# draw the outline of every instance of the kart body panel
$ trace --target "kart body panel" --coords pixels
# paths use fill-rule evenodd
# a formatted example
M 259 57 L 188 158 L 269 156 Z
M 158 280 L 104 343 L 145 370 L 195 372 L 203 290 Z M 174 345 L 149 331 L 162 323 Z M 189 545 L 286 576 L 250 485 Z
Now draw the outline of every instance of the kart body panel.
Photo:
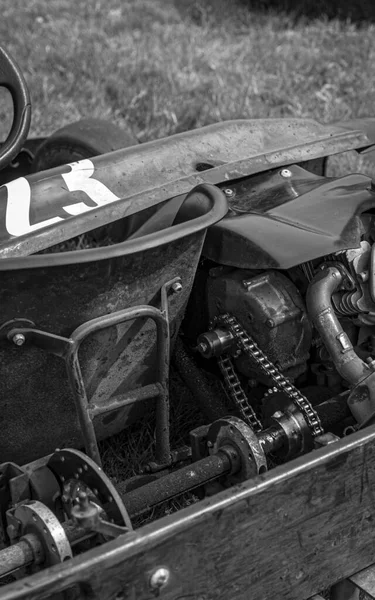
M 13 180 L 0 186 L 0 258 L 5 259 L 32 254 L 47 247 L 153 206 L 182 194 L 186 194 L 196 185 L 204 182 L 218 184 L 234 180 L 282 166 L 299 163 L 350 150 L 369 150 L 375 143 L 374 119 L 357 120 L 346 124 L 324 125 L 308 119 L 260 119 L 224 122 L 114 152 Z

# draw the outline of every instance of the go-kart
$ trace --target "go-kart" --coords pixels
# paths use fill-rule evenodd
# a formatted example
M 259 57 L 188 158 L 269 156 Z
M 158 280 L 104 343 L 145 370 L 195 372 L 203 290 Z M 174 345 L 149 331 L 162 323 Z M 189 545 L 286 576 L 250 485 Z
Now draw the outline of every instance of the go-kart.
M 9 138 L 0 148 L 0 382 L 1 448 L 0 485 L 0 597 L 4 600 L 56 598 L 240 600 L 304 599 L 330 593 L 332 599 L 357 598 L 360 589 L 375 598 L 373 503 L 375 431 L 375 184 L 363 173 L 327 176 L 327 159 L 349 150 L 370 157 L 375 150 L 375 118 L 325 125 L 309 119 L 240 120 L 225 122 L 139 145 L 133 137 L 110 124 L 88 119 L 64 127 L 45 139 L 28 139 L 30 100 L 24 78 L 11 56 L 0 50 L 0 84 L 10 89 L 16 110 Z M 134 424 L 146 426 L 147 419 L 154 419 L 154 454 L 131 479 L 108 476 L 101 448 L 117 435 L 130 436 Z M 178 448 L 172 445 L 173 408 L 182 395 L 199 408 L 199 417 Z M 189 505 L 142 525 L 142 516 L 164 503 L 190 492 Z

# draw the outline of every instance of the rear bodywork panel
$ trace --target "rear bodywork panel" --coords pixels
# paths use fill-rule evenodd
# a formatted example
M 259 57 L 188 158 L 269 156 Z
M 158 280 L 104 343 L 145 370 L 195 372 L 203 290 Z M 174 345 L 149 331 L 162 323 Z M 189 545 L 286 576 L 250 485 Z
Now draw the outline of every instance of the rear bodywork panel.
M 230 211 L 227 217 L 209 229 L 204 250 L 205 256 L 221 264 L 247 269 L 288 269 L 298 264 L 346 249 L 359 246 L 362 232 L 360 215 L 375 206 L 375 189 L 372 189 L 370 177 L 360 174 L 352 174 L 344 177 L 331 179 L 314 175 L 293 164 L 288 170 L 290 177 L 283 177 L 279 170 L 253 177 L 241 184 L 236 182 L 231 186 L 235 196 L 229 200 Z
M 48 246 L 130 215 L 179 195 L 188 193 L 195 185 L 204 182 L 218 184 L 238 179 L 285 165 L 299 163 L 350 150 L 368 150 L 375 142 L 374 119 L 335 125 L 322 125 L 312 120 L 292 120 L 272 120 L 229 121 L 112 153 L 15 180 L 0 187 L 0 258 L 30 255 Z

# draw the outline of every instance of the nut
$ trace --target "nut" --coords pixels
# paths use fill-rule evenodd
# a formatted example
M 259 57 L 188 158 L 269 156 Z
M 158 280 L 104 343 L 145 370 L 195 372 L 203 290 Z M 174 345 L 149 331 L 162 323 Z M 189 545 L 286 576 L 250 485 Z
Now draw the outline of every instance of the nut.
M 176 282 L 172 284 L 171 288 L 174 293 L 180 293 L 182 291 L 183 287 L 181 283 L 182 282 Z
M 272 416 L 272 418 L 276 419 L 280 419 L 284 417 L 284 413 L 283 412 L 279 410 L 280 411 L 276 411 Z
M 224 193 L 226 197 L 230 198 L 234 196 L 234 190 L 233 190 L 229 188 L 225 189 L 224 188 Z
M 281 177 L 285 178 L 289 178 L 292 177 L 292 172 L 288 169 L 282 169 L 280 172 Z
M 22 346 L 25 343 L 26 339 L 23 333 L 18 333 L 14 335 L 12 339 L 13 343 L 18 346 Z
M 209 348 L 208 344 L 203 342 L 200 342 L 197 347 L 197 349 L 201 354 L 205 354 Z
M 160 590 L 166 586 L 170 578 L 170 572 L 167 568 L 161 567 L 154 571 L 150 578 L 150 587 L 154 590 Z

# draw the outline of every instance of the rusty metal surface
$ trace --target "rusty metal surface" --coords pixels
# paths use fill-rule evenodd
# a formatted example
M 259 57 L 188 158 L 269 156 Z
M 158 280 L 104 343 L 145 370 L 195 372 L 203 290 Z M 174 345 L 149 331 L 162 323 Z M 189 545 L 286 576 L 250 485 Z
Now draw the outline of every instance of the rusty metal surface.
M 371 127 L 360 129 L 345 128 L 345 125 L 322 125 L 312 120 L 294 119 L 261 119 L 257 120 L 228 121 L 115 152 L 78 163 L 75 167 L 63 166 L 17 180 L 0 188 L 0 256 L 4 258 L 26 255 L 129 215 L 178 195 L 188 193 L 196 184 L 204 182 L 218 183 L 236 179 L 282 165 L 305 161 L 353 149 L 365 148 L 374 143 Z M 211 165 L 211 169 L 201 172 L 198 166 L 203 163 Z
M 160 284 L 181 275 L 183 287 L 181 293 L 172 296 L 170 302 L 170 319 L 172 343 L 175 338 L 190 292 L 204 236 L 203 232 L 176 241 L 165 247 L 155 248 L 143 253 L 85 264 L 3 272 L 0 293 L 3 322 L 18 316 L 34 321 L 38 328 L 66 337 L 77 327 L 89 320 L 139 304 L 160 306 Z M 24 463 L 49 453 L 59 446 L 81 447 L 82 440 L 72 398 L 69 391 L 64 363 L 61 359 L 26 343 L 20 347 L 10 343 L 6 338 L 0 339 L 0 379 L 2 390 L 0 405 L 2 432 L 0 451 L 3 459 Z M 151 323 L 138 320 L 111 327 L 89 336 L 80 348 L 80 363 L 89 401 L 96 407 L 125 398 L 129 390 L 154 382 L 157 362 L 154 328 Z M 141 402 L 131 418 L 129 407 L 96 416 L 94 423 L 98 437 L 103 438 L 123 428 L 143 408 Z
M 206 457 L 192 464 L 190 464 L 134 490 L 121 494 L 124 503 L 129 513 L 133 517 L 163 502 L 178 496 L 187 491 L 191 491 L 230 472 L 231 468 L 231 461 L 224 452 L 220 452 L 212 456 Z
M 139 305 L 152 305 L 155 309 L 162 304 L 163 284 L 181 277 L 182 291 L 171 296 L 169 317 L 172 344 L 176 336 L 189 296 L 207 227 L 225 214 L 227 206 L 223 193 L 213 186 L 201 186 L 188 195 L 192 202 L 196 196 L 207 201 L 200 215 L 154 235 L 127 242 L 110 247 L 29 257 L 0 262 L 3 269 L 0 290 L 3 324 L 16 318 L 33 322 L 36 328 L 68 339 L 73 330 L 87 322 L 108 315 Z M 24 463 L 49 453 L 57 446 L 82 447 L 82 437 L 61 359 L 26 343 L 20 347 L 8 341 L 5 328 L 0 328 L 0 380 L 3 392 L 0 401 L 3 435 L 0 450 L 4 459 Z M 151 324 L 139 319 L 109 327 L 87 336 L 80 347 L 80 366 L 88 400 L 95 406 L 121 401 L 129 390 L 154 382 L 157 365 L 164 370 L 164 382 L 168 379 L 165 361 L 156 348 L 155 332 Z M 98 438 L 106 437 L 124 428 L 128 422 L 130 408 L 125 408 L 96 416 L 94 423 Z M 157 398 L 157 412 L 165 417 L 158 419 L 157 454 L 165 458 L 169 451 L 162 435 L 167 417 L 164 390 Z M 144 408 L 139 404 L 132 412 L 134 417 Z M 55 338 L 57 352 L 62 340 Z M 78 367 L 72 360 L 70 366 Z
M 150 576 L 161 565 L 170 572 L 170 582 L 159 595 L 164 600 L 189 597 L 210 600 L 248 600 L 249 589 L 257 600 L 289 599 L 298 600 L 310 597 L 334 583 L 357 572 L 360 568 L 372 564 L 375 535 L 373 524 L 373 487 L 375 479 L 375 430 L 371 428 L 301 458 L 181 511 L 175 515 L 171 515 L 65 563 L 3 588 L 1 600 L 42 600 L 78 582 L 83 596 L 88 594 L 91 599 L 109 600 L 120 596 L 140 600 L 149 600 L 155 596 L 149 586 Z

